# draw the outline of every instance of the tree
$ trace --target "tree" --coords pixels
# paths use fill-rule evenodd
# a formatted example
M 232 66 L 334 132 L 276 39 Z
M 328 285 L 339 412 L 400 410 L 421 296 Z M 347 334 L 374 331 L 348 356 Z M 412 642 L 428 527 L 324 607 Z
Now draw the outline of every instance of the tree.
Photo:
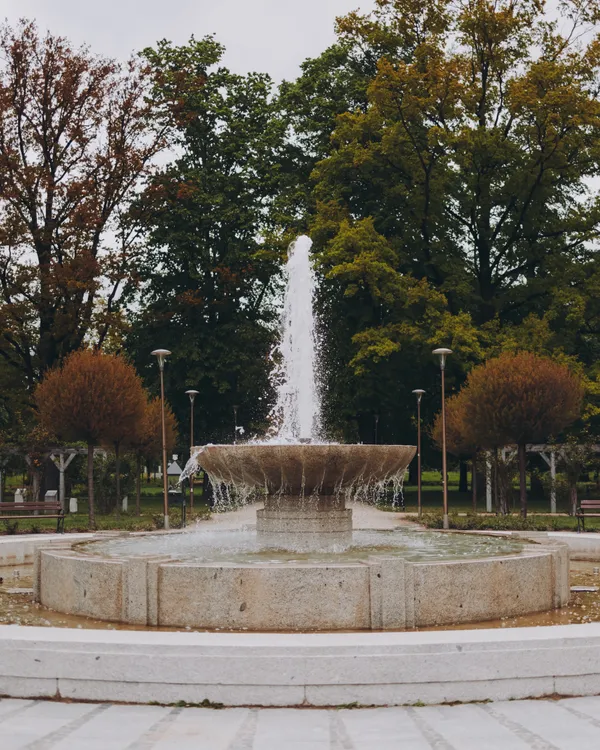
M 136 515 L 140 516 L 141 490 L 141 474 L 142 460 L 162 461 L 162 430 L 161 399 L 158 397 L 151 399 L 147 395 L 141 428 L 137 434 L 136 439 L 131 442 L 130 446 L 136 456 Z M 167 453 L 171 454 L 177 441 L 177 422 L 169 404 L 165 404 L 165 428 Z
M 411 320 L 400 298 L 389 300 L 368 293 L 383 276 L 426 282 L 432 292 L 443 295 L 444 320 L 470 341 L 470 351 L 457 376 L 496 350 L 504 328 L 514 333 L 528 320 L 548 327 L 550 351 L 579 355 L 588 366 L 597 361 L 600 319 L 594 294 L 599 279 L 596 244 L 600 226 L 600 203 L 597 186 L 590 179 L 600 167 L 600 112 L 598 38 L 591 29 L 600 11 L 600 3 L 564 2 L 560 27 L 545 16 L 542 4 L 529 0 L 416 2 L 412 0 L 377 0 L 373 15 L 351 14 L 338 22 L 340 41 L 376 56 L 376 70 L 366 88 L 366 103 L 353 107 L 350 92 L 346 111 L 336 102 L 335 128 L 313 171 L 315 215 L 309 228 L 325 278 L 323 309 L 333 313 L 326 367 L 330 373 L 337 404 L 354 411 L 362 376 L 350 364 L 357 356 L 369 362 L 376 379 L 404 381 L 413 376 L 426 388 L 427 372 L 408 373 L 413 352 L 400 337 L 398 325 Z M 316 122 L 298 105 L 298 121 Z M 406 413 L 409 392 L 395 395 Z M 422 343 L 429 339 L 426 328 L 418 318 Z M 322 73 L 320 67 L 313 80 L 318 92 Z M 340 256 L 340 243 L 353 251 Z M 306 88 L 308 67 L 299 81 Z
M 120 469 L 121 449 L 134 445 L 138 441 L 145 427 L 144 422 L 146 410 L 146 397 L 141 380 L 132 366 L 120 359 L 122 366 L 115 373 L 115 381 L 114 385 L 119 394 L 120 407 L 113 417 L 112 421 L 107 430 L 106 437 L 107 444 L 114 449 L 115 457 L 116 503 L 116 513 L 120 515 L 121 495 L 121 482 Z
M 42 382 L 36 387 L 35 398 L 42 425 L 62 439 L 73 441 L 85 441 L 88 449 L 87 465 L 89 520 L 90 527 L 95 528 L 94 484 L 93 475 L 94 447 L 115 440 L 115 425 L 123 425 L 127 419 L 135 420 L 141 418 L 136 401 L 139 383 L 132 375 L 132 367 L 122 357 L 85 349 L 71 354 L 64 360 L 63 364 L 48 371 Z
M 175 395 L 171 403 L 182 426 L 189 422 L 189 402 L 184 390 L 193 387 L 201 392 L 196 400 L 198 432 L 205 442 L 232 439 L 234 406 L 239 406 L 240 421 L 250 432 L 262 430 L 269 407 L 270 352 L 275 340 L 273 299 L 283 248 L 270 213 L 279 183 L 279 159 L 285 131 L 271 96 L 272 85 L 268 76 L 252 73 L 245 76 L 235 75 L 219 64 L 224 50 L 211 36 L 178 48 L 165 41 L 144 53 L 157 82 L 153 94 L 160 115 L 178 145 L 179 157 L 152 180 L 138 205 L 146 218 L 149 234 L 146 252 L 135 265 L 144 287 L 126 344 L 148 386 L 155 390 L 158 373 L 149 353 L 158 346 L 167 346 L 173 353 L 165 372 L 167 389 Z
M 485 448 L 496 448 L 511 444 L 518 445 L 521 512 L 523 516 L 527 516 L 526 471 L 526 444 L 530 442 L 540 442 L 557 435 L 578 418 L 581 412 L 583 391 L 580 379 L 565 366 L 549 359 L 526 352 L 514 354 L 506 353 L 475 368 L 469 374 L 463 392 L 469 411 L 469 417 L 466 423 L 469 439 Z
M 137 229 L 126 210 L 148 170 L 152 158 L 164 145 L 163 133 L 152 120 L 148 71 L 134 61 L 125 66 L 92 55 L 86 48 L 75 49 L 65 39 L 48 34 L 41 37 L 34 23 L 23 21 L 15 28 L 0 26 L 0 304 L 0 356 L 23 375 L 31 389 L 45 371 L 82 346 L 91 335 L 100 346 L 119 316 L 120 289 L 130 282 L 130 259 L 136 247 Z
M 468 393 L 465 389 L 447 399 L 445 406 L 446 447 L 449 452 L 461 460 L 472 459 L 472 493 L 473 511 L 477 512 L 477 482 L 476 478 L 477 466 L 477 454 L 480 446 L 475 442 L 469 423 L 470 416 L 469 409 Z M 441 411 L 436 416 L 431 429 L 432 438 L 438 447 L 442 447 L 442 434 Z

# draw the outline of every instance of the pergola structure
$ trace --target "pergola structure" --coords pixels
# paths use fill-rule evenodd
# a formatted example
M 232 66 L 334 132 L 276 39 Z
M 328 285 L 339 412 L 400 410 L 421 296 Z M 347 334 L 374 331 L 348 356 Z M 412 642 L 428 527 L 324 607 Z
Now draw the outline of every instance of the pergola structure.
M 564 447 L 559 444 L 527 444 L 526 449 L 527 453 L 532 453 L 540 455 L 549 467 L 551 480 L 550 489 L 550 512 L 553 514 L 557 512 L 556 505 L 556 465 L 557 459 L 564 458 Z M 492 460 L 491 451 L 486 452 L 486 512 L 492 512 Z M 517 446 L 506 446 L 500 450 L 503 460 L 512 458 L 517 452 Z M 600 444 L 590 445 L 590 450 L 600 454 Z
M 76 455 L 87 455 L 88 451 L 88 447 L 81 447 L 77 448 L 69 447 L 51 447 L 42 453 L 44 459 L 49 458 L 54 464 L 58 470 L 59 474 L 59 500 L 64 511 L 66 511 L 65 484 L 65 474 L 66 470 Z M 15 448 L 4 448 L 3 453 L 0 457 L 0 503 L 3 499 L 2 494 L 3 478 L 3 474 L 9 455 L 19 454 L 23 452 Z M 106 456 L 106 451 L 102 448 L 94 447 L 94 456 L 99 455 Z M 31 457 L 25 453 L 25 461 L 31 468 Z

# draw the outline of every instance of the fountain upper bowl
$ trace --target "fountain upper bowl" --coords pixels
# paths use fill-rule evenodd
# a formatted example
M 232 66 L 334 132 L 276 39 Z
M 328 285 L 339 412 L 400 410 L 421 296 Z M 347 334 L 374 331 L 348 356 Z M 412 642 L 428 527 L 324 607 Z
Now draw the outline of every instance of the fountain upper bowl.
M 214 481 L 236 485 L 263 488 L 270 494 L 311 494 L 332 495 L 342 490 L 362 484 L 366 485 L 401 478 L 416 452 L 416 446 L 398 445 L 299 444 L 245 444 L 241 445 L 211 445 L 198 450 L 197 461 Z

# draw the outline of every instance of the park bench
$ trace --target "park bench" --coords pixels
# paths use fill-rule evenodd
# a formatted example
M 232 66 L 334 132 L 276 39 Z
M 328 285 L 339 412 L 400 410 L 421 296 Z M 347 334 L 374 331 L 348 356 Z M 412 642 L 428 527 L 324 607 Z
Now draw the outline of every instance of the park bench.
M 42 518 L 57 518 L 57 532 L 64 533 L 64 511 L 59 500 L 53 500 L 39 502 L 30 501 L 0 502 L 0 520 L 13 520 L 31 518 L 35 517 Z
M 580 501 L 576 514 L 578 525 L 578 533 L 582 530 L 585 531 L 585 517 L 600 517 L 600 500 L 596 499 L 585 499 Z M 588 512 L 590 511 L 597 511 L 595 512 Z

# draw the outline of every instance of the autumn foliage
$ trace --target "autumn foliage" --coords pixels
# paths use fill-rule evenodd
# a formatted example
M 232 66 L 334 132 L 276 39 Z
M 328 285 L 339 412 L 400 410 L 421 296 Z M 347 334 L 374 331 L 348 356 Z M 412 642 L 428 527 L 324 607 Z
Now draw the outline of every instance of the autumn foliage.
M 145 410 L 145 399 L 140 381 L 133 367 L 121 357 L 88 350 L 81 350 L 67 357 L 62 366 L 49 371 L 36 390 L 35 397 L 42 424 L 63 440 L 84 441 L 88 446 L 88 489 L 90 525 L 95 526 L 93 474 L 93 450 L 95 446 L 113 444 L 128 437 L 132 442 L 142 427 Z
M 525 452 L 527 443 L 544 441 L 552 436 L 556 436 L 579 417 L 582 408 L 583 388 L 579 378 L 565 366 L 553 360 L 527 352 L 504 354 L 472 370 L 463 389 L 454 402 L 449 401 L 449 440 L 455 445 L 468 445 L 491 449 L 517 443 L 519 454 L 521 497 L 521 511 L 524 516 L 527 512 L 525 485 Z
M 130 445 L 136 456 L 136 514 L 140 515 L 141 475 L 141 465 L 142 459 L 158 461 L 162 461 L 162 437 L 161 404 L 160 397 L 148 399 L 145 404 L 141 428 L 138 432 L 136 438 Z M 177 439 L 177 421 L 169 404 L 165 404 L 165 426 L 166 448 L 168 455 L 174 450 Z

